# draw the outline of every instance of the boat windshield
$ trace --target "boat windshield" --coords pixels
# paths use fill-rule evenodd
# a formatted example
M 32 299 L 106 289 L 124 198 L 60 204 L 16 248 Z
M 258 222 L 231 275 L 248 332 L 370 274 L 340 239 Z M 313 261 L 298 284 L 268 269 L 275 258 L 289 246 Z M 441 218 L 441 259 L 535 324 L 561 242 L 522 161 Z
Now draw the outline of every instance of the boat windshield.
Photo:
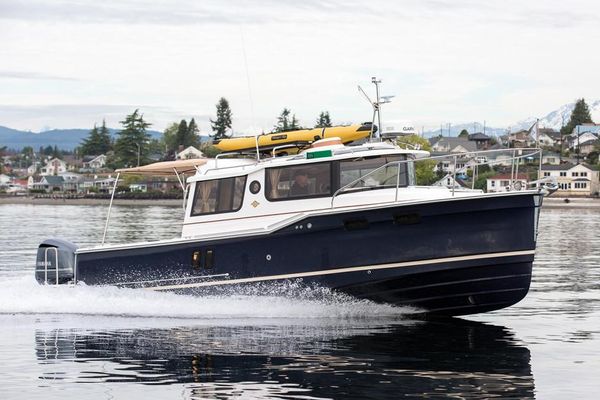
M 403 187 L 408 185 L 406 163 L 394 164 L 382 168 L 381 167 L 395 161 L 401 161 L 406 159 L 404 155 L 393 155 L 384 157 L 377 156 L 375 157 L 369 157 L 340 161 L 340 177 L 339 188 L 343 187 L 354 181 L 359 180 L 352 185 L 351 188 L 382 188 L 391 186 L 395 187 L 398 179 L 398 166 L 400 167 L 399 186 Z M 380 168 L 377 172 L 373 172 Z M 363 179 L 359 178 L 366 177 Z
M 399 187 L 408 186 L 409 180 L 406 163 L 394 164 L 381 168 L 385 165 L 393 162 L 406 160 L 406 155 L 389 155 L 385 156 L 363 157 L 346 160 L 306 164 L 265 169 L 266 198 L 271 201 L 292 200 L 306 198 L 328 197 L 332 195 L 334 191 L 356 181 L 347 190 L 360 190 L 377 189 L 396 186 L 399 177 Z M 398 166 L 401 170 L 398 175 Z

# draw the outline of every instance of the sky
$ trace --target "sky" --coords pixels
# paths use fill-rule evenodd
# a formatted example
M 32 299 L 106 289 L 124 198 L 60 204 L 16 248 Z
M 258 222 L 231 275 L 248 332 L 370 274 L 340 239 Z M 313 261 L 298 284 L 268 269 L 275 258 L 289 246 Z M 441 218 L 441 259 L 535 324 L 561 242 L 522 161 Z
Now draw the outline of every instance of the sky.
M 0 126 L 36 131 L 51 128 L 89 128 L 105 119 L 109 127 L 117 127 L 125 115 L 139 109 L 156 130 L 162 130 L 171 123 L 194 117 L 203 133 L 208 135 L 219 97 L 228 98 L 233 112 L 233 130 L 239 133 L 270 132 L 284 107 L 291 109 L 303 126 L 313 126 L 321 111 L 328 111 L 335 124 L 371 121 L 372 108 L 358 90 L 358 84 L 374 98 L 373 76 L 381 80 L 381 95 L 395 95 L 392 102 L 382 107 L 383 120 L 410 120 L 418 128 L 432 129 L 443 124 L 486 120 L 487 126 L 504 127 L 531 116 L 541 117 L 553 110 L 580 97 L 592 99 L 600 98 L 600 54 L 595 47 L 600 38 L 600 2 L 584 0 L 561 1 L 545 0 L 421 0 L 371 1 L 301 0 L 234 1 L 220 0 L 101 0 L 0 0 Z

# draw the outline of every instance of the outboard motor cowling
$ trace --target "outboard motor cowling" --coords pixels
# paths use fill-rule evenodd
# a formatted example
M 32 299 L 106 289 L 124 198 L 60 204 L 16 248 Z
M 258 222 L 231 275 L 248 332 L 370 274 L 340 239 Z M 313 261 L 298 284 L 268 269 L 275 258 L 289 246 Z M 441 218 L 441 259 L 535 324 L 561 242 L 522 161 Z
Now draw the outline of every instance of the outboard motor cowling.
M 42 284 L 64 284 L 72 282 L 74 279 L 75 257 L 76 245 L 65 240 L 57 239 L 47 239 L 38 248 L 35 273 L 36 280 Z

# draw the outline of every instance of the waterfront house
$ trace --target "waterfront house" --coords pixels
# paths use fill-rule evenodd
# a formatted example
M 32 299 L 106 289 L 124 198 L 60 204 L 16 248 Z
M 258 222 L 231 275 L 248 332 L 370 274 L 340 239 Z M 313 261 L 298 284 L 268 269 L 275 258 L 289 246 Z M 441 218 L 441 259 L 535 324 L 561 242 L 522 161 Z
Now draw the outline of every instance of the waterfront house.
M 479 150 L 486 150 L 490 148 L 491 144 L 491 137 L 488 136 L 483 133 L 479 132 L 471 134 L 468 135 L 468 140 L 476 143 L 476 148 Z
M 559 188 L 555 195 L 568 197 L 583 196 L 597 196 L 600 189 L 600 174 L 597 167 L 582 163 L 576 164 L 567 163 L 558 165 L 542 165 L 540 173 L 542 177 L 555 177 L 557 181 Z
M 444 186 L 450 188 L 454 187 L 455 189 L 466 188 L 471 188 L 471 186 L 466 183 L 463 179 L 458 178 L 458 176 L 455 180 L 453 175 L 447 175 L 433 184 L 433 186 Z
M 188 147 L 176 154 L 176 159 L 194 159 L 203 158 L 204 154 L 199 150 L 193 146 Z
M 46 165 L 41 169 L 41 175 L 57 175 L 62 173 L 67 172 L 67 164 L 62 160 L 57 158 L 53 158 L 48 161 Z
M 35 190 L 42 190 L 46 192 L 46 193 L 61 192 L 63 191 L 64 178 L 62 176 L 48 175 L 43 175 L 39 181 L 33 180 L 33 177 L 29 177 L 32 178 L 31 185 L 27 184 L 29 188 Z
M 561 164 L 560 163 L 560 158 L 561 160 L 560 154 L 551 152 L 544 152 L 542 158 L 542 164 L 557 165 Z
M 469 141 L 468 139 L 460 137 L 438 137 L 430 139 L 431 147 L 432 152 L 437 153 L 451 153 L 472 152 L 477 151 L 477 144 L 473 141 Z
M 99 169 L 104 168 L 106 164 L 107 156 L 103 154 L 95 156 L 86 156 L 84 157 L 83 168 L 87 170 L 95 171 Z
M 491 177 L 487 179 L 487 192 L 504 192 L 512 190 L 526 190 L 527 186 L 528 178 L 528 174 L 521 173 L 513 177 L 511 174 L 499 174 Z

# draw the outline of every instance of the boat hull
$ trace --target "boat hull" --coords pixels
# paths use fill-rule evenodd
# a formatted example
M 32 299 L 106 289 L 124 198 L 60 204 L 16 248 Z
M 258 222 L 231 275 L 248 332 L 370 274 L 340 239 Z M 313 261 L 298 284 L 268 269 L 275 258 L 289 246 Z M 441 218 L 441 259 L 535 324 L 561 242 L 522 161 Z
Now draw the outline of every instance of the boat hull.
M 542 196 L 533 192 L 500 196 L 483 196 L 475 198 L 457 198 L 410 205 L 389 205 L 357 211 L 311 216 L 269 234 L 213 240 L 171 242 L 151 245 L 76 251 L 74 282 L 82 281 L 89 285 L 119 285 L 157 290 L 194 291 L 234 290 L 238 287 L 295 280 L 339 290 L 360 298 L 406 306 L 413 306 L 432 314 L 457 315 L 488 311 L 505 307 L 520 301 L 529 289 L 535 246 L 538 213 Z

